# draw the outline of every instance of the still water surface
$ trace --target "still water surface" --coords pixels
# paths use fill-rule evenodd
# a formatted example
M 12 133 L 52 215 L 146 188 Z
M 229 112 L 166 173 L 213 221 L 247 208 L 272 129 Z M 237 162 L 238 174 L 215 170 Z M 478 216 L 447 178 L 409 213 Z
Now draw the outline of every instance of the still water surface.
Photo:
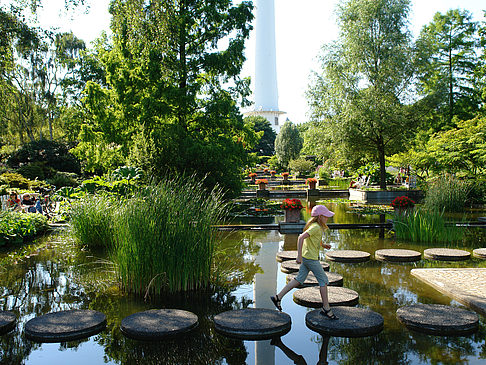
M 285 278 L 275 257 L 278 250 L 296 250 L 297 235 L 282 235 L 275 231 L 241 231 L 220 234 L 227 253 L 220 265 L 228 268 L 229 279 L 235 290 L 213 294 L 203 294 L 196 296 L 137 299 L 121 294 L 112 279 L 112 267 L 101 252 L 90 252 L 79 248 L 63 235 L 52 235 L 30 247 L 11 249 L 0 254 L 0 310 L 13 310 L 20 319 L 16 330 L 0 338 L 0 364 L 236 364 L 263 365 L 314 364 L 486 364 L 486 325 L 482 316 L 479 332 L 465 337 L 445 337 L 425 335 L 408 330 L 396 320 L 395 311 L 402 306 L 417 303 L 431 303 L 462 306 L 409 275 L 412 268 L 427 267 L 486 267 L 484 260 L 473 259 L 460 263 L 441 263 L 424 260 L 408 264 L 390 264 L 372 260 L 366 263 L 354 264 L 330 263 L 332 271 L 344 276 L 344 286 L 358 292 L 360 296 L 359 305 L 380 313 L 385 319 L 385 329 L 376 336 L 355 339 L 337 338 L 325 338 L 305 327 L 305 315 L 310 310 L 293 302 L 291 292 L 283 299 L 282 306 L 292 319 L 292 330 L 276 343 L 268 341 L 240 341 L 226 338 L 214 332 L 211 317 L 226 310 L 247 307 L 274 308 L 268 297 L 285 286 Z M 93 309 L 106 313 L 109 327 L 101 333 L 88 339 L 59 344 L 40 344 L 27 340 L 23 334 L 23 324 L 35 316 L 55 311 L 74 308 Z M 200 317 L 200 327 L 193 333 L 177 340 L 154 342 L 140 342 L 124 338 L 119 329 L 120 321 L 129 314 L 152 308 L 171 308 L 190 310 Z M 390 232 L 375 230 L 331 230 L 332 249 L 357 249 L 372 253 L 381 248 L 405 248 L 420 251 L 432 246 L 396 242 Z M 336 214 L 332 221 L 338 223 L 355 223 L 378 222 L 389 217 L 351 213 L 347 204 L 330 205 Z M 475 248 L 486 247 L 486 235 L 483 229 L 470 229 L 464 242 L 455 246 L 471 251 Z M 308 211 L 303 215 L 308 219 Z

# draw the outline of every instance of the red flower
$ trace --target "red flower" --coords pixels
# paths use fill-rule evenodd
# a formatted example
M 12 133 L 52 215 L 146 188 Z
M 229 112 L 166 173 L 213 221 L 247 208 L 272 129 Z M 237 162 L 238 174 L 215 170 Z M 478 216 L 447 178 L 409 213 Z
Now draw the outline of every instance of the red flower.
M 250 173 L 249 176 L 250 178 L 254 178 L 258 176 L 257 175 L 256 173 Z
M 306 184 L 315 183 L 317 183 L 317 180 L 314 178 L 307 178 L 306 180 Z
M 409 208 L 413 208 L 415 204 L 415 201 L 414 201 L 407 196 L 400 196 L 402 197 L 397 197 L 392 201 L 390 205 L 394 208 L 401 209 Z
M 287 172 L 283 172 L 282 175 L 283 177 L 288 176 L 289 176 L 289 173 Z
M 268 184 L 268 180 L 266 179 L 258 179 L 257 181 L 256 179 L 256 184 L 261 184 L 265 183 L 263 184 Z
M 292 210 L 297 209 L 299 210 L 303 208 L 303 206 L 300 200 L 298 199 L 285 199 L 280 206 L 281 209 L 287 209 Z

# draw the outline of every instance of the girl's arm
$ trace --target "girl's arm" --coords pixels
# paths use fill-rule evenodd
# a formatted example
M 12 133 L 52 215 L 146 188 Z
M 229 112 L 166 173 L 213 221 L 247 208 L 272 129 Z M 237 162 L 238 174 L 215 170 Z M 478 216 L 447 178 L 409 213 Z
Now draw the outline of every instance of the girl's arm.
M 298 238 L 297 245 L 297 256 L 296 263 L 301 264 L 302 262 L 302 248 L 303 242 L 305 238 L 309 237 L 309 235 L 307 232 L 303 232 L 305 233 L 300 234 Z

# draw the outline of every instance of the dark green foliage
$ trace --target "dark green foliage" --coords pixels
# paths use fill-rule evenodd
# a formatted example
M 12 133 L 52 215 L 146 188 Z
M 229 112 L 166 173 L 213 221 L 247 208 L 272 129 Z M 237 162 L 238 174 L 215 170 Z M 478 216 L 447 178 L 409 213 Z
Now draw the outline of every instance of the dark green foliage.
M 296 176 L 310 176 L 310 175 L 314 176 L 315 169 L 316 167 L 315 163 L 309 160 L 301 158 L 298 159 L 295 159 L 290 161 L 288 165 L 289 170 L 290 170 L 298 175 Z
M 67 187 L 74 187 L 78 186 L 77 175 L 73 173 L 60 172 L 56 172 L 55 175 L 48 179 L 47 180 L 46 182 L 51 185 L 55 186 L 56 188 Z
M 17 168 L 22 165 L 29 164 L 37 162 L 44 163 L 46 167 L 49 167 L 56 170 L 66 172 L 80 173 L 80 163 L 69 151 L 68 147 L 62 143 L 43 139 L 42 140 L 34 141 L 26 144 L 12 154 L 7 161 L 8 165 L 14 168 Z
M 91 82 L 87 84 L 85 105 L 87 113 L 85 133 L 79 137 L 81 142 L 77 149 L 89 160 L 96 149 L 119 148 L 122 156 L 129 156 L 129 162 L 158 178 L 174 173 L 197 174 L 210 187 L 217 183 L 226 190 L 236 193 L 241 189 L 240 170 L 247 164 L 248 150 L 255 143 L 255 133 L 244 125 L 238 102 L 245 104 L 249 91 L 249 80 L 241 80 L 239 76 L 244 60 L 244 42 L 251 30 L 252 6 L 248 1 L 234 5 L 226 0 L 177 2 L 163 0 L 141 1 L 136 0 L 124 1 L 114 0 L 110 6 L 114 44 L 102 57 L 108 88 Z M 224 40 L 228 40 L 227 47 L 220 48 Z M 230 82 L 234 85 L 229 89 L 225 85 Z
M 275 144 L 276 134 L 272 127 L 270 123 L 266 118 L 258 116 L 251 116 L 244 118 L 245 123 L 252 125 L 255 132 L 263 132 L 263 134 L 258 142 L 255 146 L 250 152 L 256 152 L 260 156 L 270 156 L 274 155 L 275 151 L 274 146 Z
M 303 145 L 303 141 L 297 128 L 292 122 L 287 120 L 283 125 L 275 141 L 275 151 L 279 164 L 286 168 L 291 160 L 298 158 Z
M 29 189 L 30 185 L 30 181 L 20 174 L 17 173 L 7 172 L 0 175 L 0 181 L 12 188 L 27 189 Z

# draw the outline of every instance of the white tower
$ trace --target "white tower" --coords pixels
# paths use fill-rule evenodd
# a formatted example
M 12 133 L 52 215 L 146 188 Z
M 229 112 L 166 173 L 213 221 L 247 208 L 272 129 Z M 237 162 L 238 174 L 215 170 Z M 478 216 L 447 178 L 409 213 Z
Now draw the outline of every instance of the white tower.
M 254 86 L 255 103 L 253 110 L 244 114 L 249 115 L 253 115 L 265 117 L 270 123 L 275 132 L 278 134 L 280 130 L 279 116 L 286 113 L 279 111 L 278 104 L 277 74 L 276 67 L 275 24 L 275 19 L 274 0 L 256 0 L 256 26 L 255 24 L 256 36 L 255 71 Z

